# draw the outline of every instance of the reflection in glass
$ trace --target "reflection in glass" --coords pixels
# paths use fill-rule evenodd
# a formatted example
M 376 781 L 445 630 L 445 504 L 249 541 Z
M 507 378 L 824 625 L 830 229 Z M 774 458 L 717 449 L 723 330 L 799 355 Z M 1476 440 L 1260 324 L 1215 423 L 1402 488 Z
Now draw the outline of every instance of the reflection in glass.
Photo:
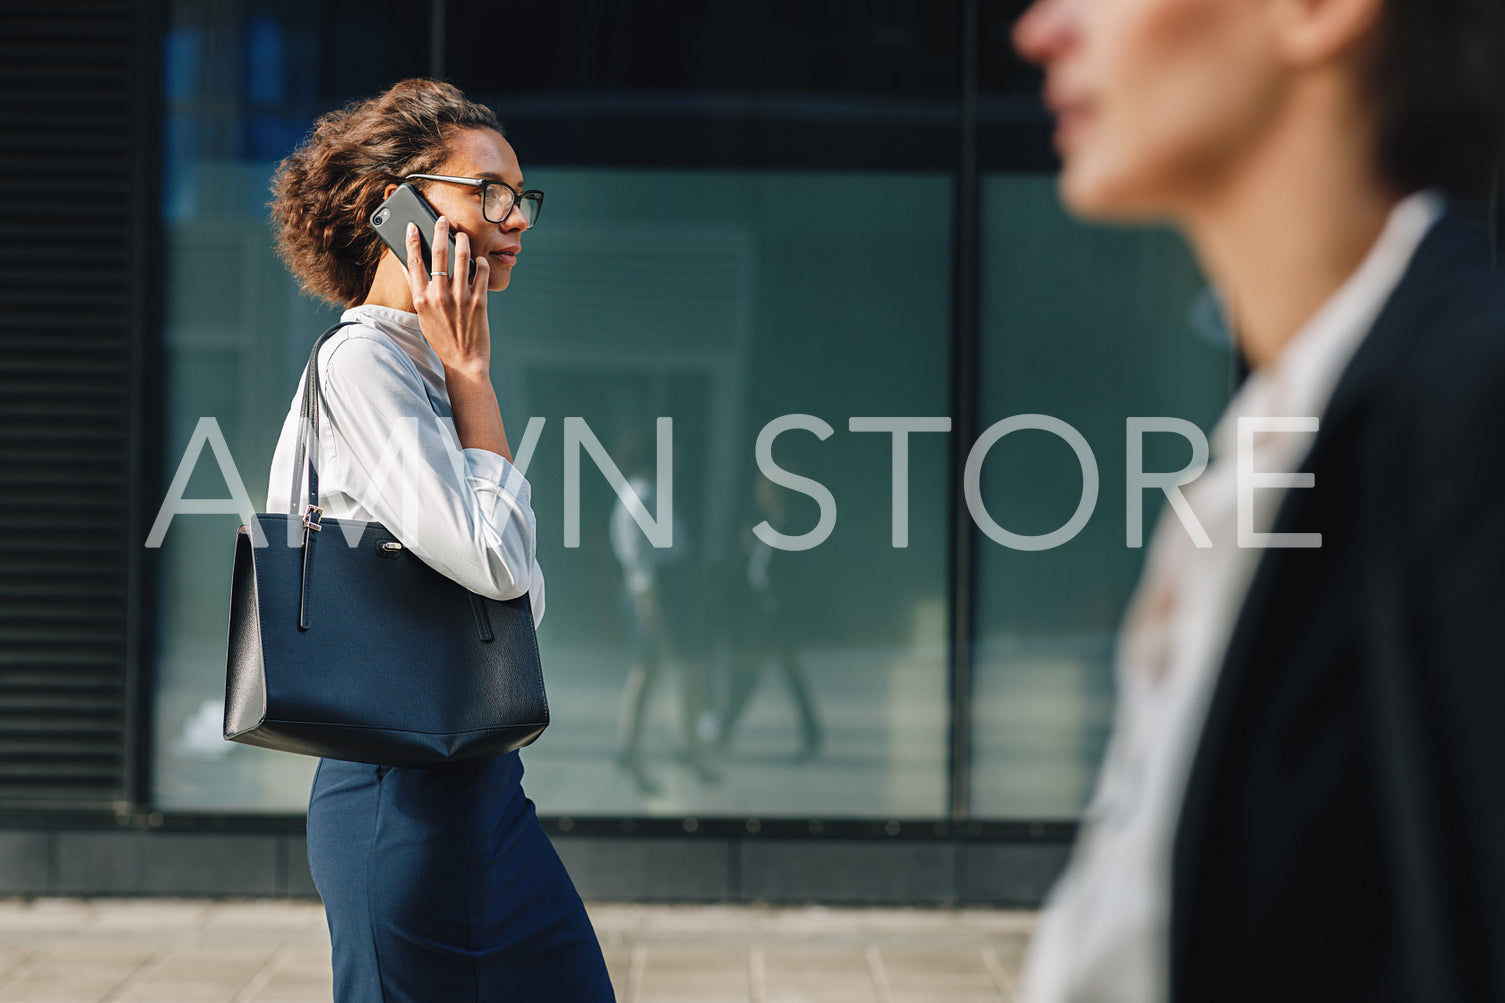
M 1113 702 L 1112 651 L 1119 618 L 1138 572 L 1142 551 L 1125 546 L 1125 442 L 1127 417 L 1171 415 L 1209 428 L 1227 400 L 1232 365 L 1226 342 L 1209 333 L 1206 288 L 1188 252 L 1172 233 L 1141 229 L 1117 231 L 1077 224 L 1062 212 L 1050 177 L 997 174 L 984 182 L 980 426 L 1017 414 L 1045 414 L 1067 422 L 1087 440 L 1101 477 L 1096 509 L 1084 529 L 1067 544 L 1039 552 L 1012 551 L 979 534 L 971 768 L 972 814 L 985 818 L 1076 818 L 1089 795 L 1110 723 Z M 981 490 L 993 518 L 1012 533 L 1047 534 L 1067 522 L 1080 500 L 1083 482 L 1079 461 L 1065 441 L 1042 431 L 1021 431 L 999 440 L 983 465 Z M 1191 447 L 1173 437 L 1146 437 L 1146 470 L 1175 470 L 1185 465 Z M 1144 493 L 1145 524 L 1151 527 L 1162 497 Z
M 524 755 L 530 794 L 545 814 L 939 817 L 946 809 L 946 448 L 943 436 L 917 437 L 910 466 L 910 547 L 890 546 L 890 439 L 847 431 L 850 415 L 946 415 L 951 224 L 944 214 L 894 221 L 872 211 L 893 190 L 947 191 L 948 178 L 932 175 L 554 169 L 528 162 L 528 177 L 550 191 L 551 223 L 526 237 L 512 289 L 492 299 L 493 377 L 518 459 L 528 465 L 550 606 L 540 632 L 554 724 Z M 267 458 L 308 346 L 331 312 L 300 296 L 271 254 L 259 206 L 182 212 L 168 225 L 174 265 L 167 336 L 170 468 L 201 415 L 218 420 L 254 504 L 264 500 Z M 156 794 L 164 808 L 302 810 L 313 761 L 202 740 L 222 690 L 232 516 L 188 516 L 175 522 L 163 546 Z M 821 514 L 810 496 L 768 484 L 755 462 L 754 440 L 765 423 L 789 413 L 818 415 L 835 430 L 827 440 L 798 430 L 780 435 L 772 451 L 779 466 L 822 482 L 837 500 L 839 519 L 829 539 L 809 551 L 769 553 L 751 533 L 765 519 L 792 535 L 810 531 Z M 666 512 L 658 491 L 658 418 L 672 421 L 672 547 L 654 548 L 605 472 L 616 467 L 653 522 Z M 274 164 L 193 160 L 182 168 L 220 189 L 262 190 Z M 196 466 L 189 497 L 225 497 L 226 485 L 207 453 Z M 649 206 L 629 195 L 645 188 L 674 194 Z M 783 195 L 795 187 L 810 198 L 796 215 Z
M 791 567 L 786 553 L 749 528 L 744 537 L 744 560 L 734 567 L 728 577 L 729 607 L 740 612 L 729 633 L 726 696 L 717 724 L 717 747 L 724 752 L 731 748 L 738 726 L 766 671 L 771 668 L 786 692 L 799 725 L 798 759 L 810 760 L 819 754 L 822 740 L 821 724 L 801 653 L 802 643 L 792 595 Z M 759 480 L 754 490 L 758 523 L 786 535 L 790 525 L 788 499 L 767 480 Z
M 520 429 L 528 416 L 547 417 L 529 468 L 551 603 L 541 631 L 555 715 L 549 735 L 524 756 L 541 810 L 572 814 L 935 816 L 946 810 L 945 507 L 949 496 L 944 438 L 916 446 L 911 479 L 911 548 L 890 547 L 890 440 L 846 431 L 849 415 L 947 413 L 949 222 L 945 217 L 895 223 L 874 218 L 885 193 L 919 183 L 945 191 L 947 180 L 931 176 L 553 169 L 528 166 L 528 175 L 550 191 L 552 220 L 526 243 L 513 289 L 494 301 L 494 375 L 509 428 Z M 792 412 L 819 415 L 836 430 L 826 441 L 797 430 L 779 436 L 772 451 L 777 464 L 826 485 L 838 502 L 837 529 L 817 548 L 757 558 L 779 582 L 776 616 L 758 606 L 774 594 L 748 584 L 756 524 L 773 514 L 791 535 L 810 531 L 820 514 L 811 497 L 769 484 L 755 463 L 755 440 L 765 423 Z M 664 518 L 658 420 L 672 418 L 672 548 L 656 548 L 589 446 L 571 446 L 588 431 L 652 520 Z M 805 706 L 822 708 L 818 755 L 814 728 L 773 681 L 797 664 Z M 811 203 L 793 213 L 783 193 L 808 192 Z M 649 205 L 631 195 L 644 189 L 666 194 Z M 893 241 L 905 247 L 901 256 L 873 252 Z M 572 520 L 579 517 L 579 546 L 569 546 Z M 757 631 L 765 648 L 749 650 L 746 641 Z M 760 687 L 752 678 L 765 665 L 771 673 Z

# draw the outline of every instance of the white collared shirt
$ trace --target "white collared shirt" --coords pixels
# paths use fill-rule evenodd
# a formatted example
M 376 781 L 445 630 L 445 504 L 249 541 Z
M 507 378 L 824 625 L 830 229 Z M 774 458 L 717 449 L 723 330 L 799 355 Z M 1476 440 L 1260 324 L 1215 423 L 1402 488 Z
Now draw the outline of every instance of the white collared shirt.
M 1167 999 L 1172 846 L 1189 771 L 1233 628 L 1263 549 L 1240 545 L 1238 450 L 1240 419 L 1307 418 L 1323 415 L 1339 378 L 1402 277 L 1423 237 L 1444 211 L 1441 198 L 1425 191 L 1399 202 L 1363 263 L 1298 333 L 1276 360 L 1253 373 L 1218 423 L 1211 440 L 1212 463 L 1182 493 L 1212 546 L 1200 546 L 1169 504 L 1163 510 L 1120 636 L 1116 662 L 1119 697 L 1112 736 L 1092 803 L 1087 807 L 1069 867 L 1046 902 L 1024 971 L 1021 998 L 1026 1003 L 1161 1003 Z M 1260 474 L 1299 471 L 1315 432 L 1260 431 L 1251 427 L 1244 437 Z M 1268 533 L 1284 491 L 1269 487 L 1254 492 L 1244 532 Z
M 477 594 L 506 600 L 528 592 L 536 624 L 545 610 L 544 578 L 536 556 L 536 520 L 531 505 L 531 486 L 519 470 L 497 453 L 459 445 L 440 360 L 423 336 L 417 314 L 364 304 L 346 311 L 340 319 L 356 323 L 335 332 L 320 350 L 320 384 L 324 401 L 319 432 L 319 490 L 325 518 L 381 523 L 422 561 Z M 270 471 L 267 512 L 292 512 L 293 463 L 300 433 L 301 378 L 276 447 Z M 297 511 L 302 510 L 306 485 L 301 474 Z

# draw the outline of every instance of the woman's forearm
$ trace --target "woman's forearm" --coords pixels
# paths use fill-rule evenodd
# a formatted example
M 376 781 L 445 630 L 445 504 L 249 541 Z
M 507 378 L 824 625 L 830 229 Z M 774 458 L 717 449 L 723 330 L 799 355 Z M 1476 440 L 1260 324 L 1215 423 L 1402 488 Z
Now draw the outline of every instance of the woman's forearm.
M 486 372 L 468 371 L 445 366 L 445 379 L 455 424 L 456 433 L 462 448 L 477 448 L 496 453 L 511 462 L 513 458 L 503 424 L 496 395 Z

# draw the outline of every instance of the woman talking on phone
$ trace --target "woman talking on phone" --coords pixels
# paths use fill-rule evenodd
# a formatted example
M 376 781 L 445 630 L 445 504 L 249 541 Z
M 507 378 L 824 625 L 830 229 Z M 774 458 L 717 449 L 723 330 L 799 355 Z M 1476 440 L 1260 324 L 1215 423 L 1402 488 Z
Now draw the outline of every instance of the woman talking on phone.
M 1028 1003 L 1255 1003 L 1505 1003 L 1505 668 L 1498 626 L 1505 602 L 1505 289 L 1481 215 L 1505 156 L 1505 5 L 1499 0 L 1038 0 L 1014 29 L 1018 51 L 1045 69 L 1067 207 L 1090 219 L 1170 221 L 1186 236 L 1219 294 L 1250 374 L 1212 435 L 1212 463 L 1166 505 L 1125 622 L 1117 659 L 1119 707 L 1103 770 L 1068 869 L 1040 920 L 1020 998 Z
M 448 84 L 407 79 L 377 97 L 325 115 L 275 174 L 271 204 L 280 255 L 306 290 L 346 307 L 343 326 L 319 350 L 325 419 L 320 429 L 320 503 L 327 517 L 379 522 L 427 564 L 476 593 L 507 600 L 528 593 L 536 619 L 545 612 L 544 580 L 538 565 L 530 485 L 515 468 L 489 372 L 493 357 L 487 294 L 507 289 L 525 232 L 536 222 L 543 194 L 526 189 L 517 158 L 493 112 Z M 342 1003 L 537 1000 L 601 1003 L 614 997 L 596 937 L 579 898 L 521 789 L 521 759 L 515 752 L 454 768 L 430 771 L 320 759 L 307 813 L 309 863 L 327 914 L 332 943 L 335 998 Z M 426 268 L 417 227 L 407 228 L 405 257 L 392 254 L 367 219 L 402 183 L 413 184 L 440 217 L 432 227 L 432 266 Z M 271 463 L 269 511 L 286 511 L 293 500 L 278 493 L 291 481 L 301 418 L 295 398 Z M 402 673 L 405 666 L 372 664 L 372 673 Z

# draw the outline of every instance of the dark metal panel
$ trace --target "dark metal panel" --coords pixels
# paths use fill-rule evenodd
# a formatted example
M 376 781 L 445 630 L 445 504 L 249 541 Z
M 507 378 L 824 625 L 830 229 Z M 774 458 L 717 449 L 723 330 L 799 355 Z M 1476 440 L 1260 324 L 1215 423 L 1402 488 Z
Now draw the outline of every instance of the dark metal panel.
M 833 821 L 830 830 L 814 834 L 791 822 L 763 828 L 724 818 L 690 832 L 660 829 L 649 820 L 616 820 L 619 830 L 565 831 L 557 819 L 544 819 L 546 830 L 584 897 L 601 900 L 821 902 L 1037 906 L 1070 855 L 1071 824 L 979 824 L 905 823 L 900 833 L 870 830 L 868 821 Z M 316 897 L 317 891 L 308 872 L 302 816 L 163 815 L 159 813 L 36 812 L 29 818 L 0 812 L 0 894 L 50 894 Z
M 597 900 L 666 901 L 726 901 L 737 897 L 731 860 L 735 843 L 727 839 L 662 836 L 550 836 L 580 895 Z
M 279 894 L 277 867 L 279 836 L 262 833 L 166 833 L 134 831 L 63 831 L 56 833 L 58 866 L 53 885 L 57 894 L 70 895 L 272 896 Z
M 493 16 L 494 0 L 445 0 L 447 32 L 444 67 L 447 76 L 472 96 L 496 106 L 509 133 L 533 162 L 554 165 L 816 170 L 950 171 L 955 164 L 957 117 L 956 0 L 888 0 L 882 4 L 809 3 L 804 0 L 688 4 L 675 0 L 571 0 L 507 6 L 507 30 L 529 42 L 512 48 L 502 64 L 487 33 L 473 29 Z
M 740 897 L 751 900 L 861 904 L 945 905 L 957 902 L 955 879 L 959 843 L 943 841 L 914 841 L 886 844 L 864 841 L 817 840 L 750 840 L 739 843 Z
M 1042 842 L 1036 843 L 972 843 L 961 846 L 961 875 L 958 883 L 959 901 L 966 905 L 1038 907 L 1064 870 L 1070 856 L 1071 844 L 1067 842 Z
M 281 859 L 279 863 L 278 896 L 290 898 L 318 898 L 318 892 L 312 877 L 307 855 L 307 841 L 304 835 L 284 835 L 279 837 L 281 849 Z
M 1490 224 L 1491 246 L 1495 264 L 1499 267 L 1502 245 L 1505 241 L 1505 202 L 1502 202 L 1502 183 L 1505 183 L 1505 165 L 1496 174 L 1488 202 L 1488 215 Z
M 136 580 L 133 571 L 132 443 L 136 434 L 136 348 L 139 337 L 138 187 L 142 170 L 138 81 L 143 67 L 140 5 L 126 0 L 9 1 L 0 5 L 0 240 L 0 414 L 0 538 L 0 805 L 122 808 L 128 801 L 133 694 L 129 680 L 132 651 L 128 611 Z
M 950 521 L 950 672 L 949 817 L 957 822 L 970 816 L 970 769 L 973 648 L 975 625 L 976 556 L 979 537 L 960 486 L 970 446 L 978 435 L 980 307 L 981 199 L 978 105 L 979 95 L 980 13 L 978 0 L 963 0 L 960 28 L 963 56 L 961 110 L 960 153 L 953 213 L 953 321 L 951 351 L 951 395 L 953 414 L 949 482 L 953 487 Z
M 0 831 L 0 895 L 43 895 L 53 891 L 49 884 L 52 833 L 36 829 L 35 831 Z

